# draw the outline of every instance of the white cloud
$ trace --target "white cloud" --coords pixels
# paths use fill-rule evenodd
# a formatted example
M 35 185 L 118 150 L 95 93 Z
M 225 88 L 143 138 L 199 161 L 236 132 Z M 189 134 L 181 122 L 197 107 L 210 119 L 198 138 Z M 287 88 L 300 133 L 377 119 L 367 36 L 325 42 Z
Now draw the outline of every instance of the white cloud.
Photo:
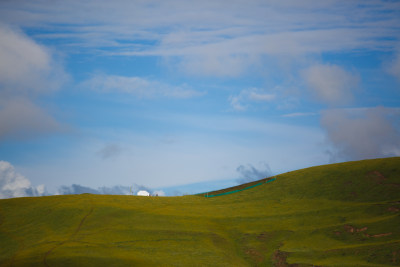
M 326 132 L 328 141 L 334 146 L 334 151 L 330 152 L 335 162 L 337 159 L 346 160 L 358 160 L 372 158 L 391 156 L 400 156 L 400 132 L 396 124 L 400 119 L 400 113 L 398 109 L 394 109 L 381 107 L 376 108 L 358 109 L 348 109 L 340 110 L 338 109 L 322 111 L 321 125 Z
M 28 179 L 23 176 L 15 171 L 14 167 L 8 162 L 4 161 L 0 161 L 0 199 L 17 197 L 38 196 L 45 194 L 45 189 L 43 185 L 37 187 L 33 187 Z
M 132 95 L 141 98 L 156 98 L 160 97 L 177 98 L 182 98 L 180 99 L 195 97 L 203 95 L 204 93 L 194 90 L 185 85 L 179 86 L 173 86 L 163 83 L 139 77 L 130 77 L 110 75 L 94 75 L 91 79 L 84 81 L 80 86 L 84 88 L 89 88 L 96 91 L 104 93 L 120 93 Z
M 238 95 L 232 96 L 231 95 L 228 99 L 233 109 L 239 111 L 244 111 L 249 107 L 251 103 L 257 102 L 262 103 L 266 103 L 270 102 L 276 98 L 276 95 L 274 94 L 267 93 L 265 90 L 257 88 L 253 88 L 249 89 L 246 89 L 241 91 Z
M 310 67 L 302 72 L 303 77 L 308 87 L 317 99 L 334 106 L 338 105 L 341 106 L 352 102 L 354 97 L 353 94 L 358 85 L 359 79 L 358 75 L 349 72 L 336 65 L 326 65 L 318 64 Z

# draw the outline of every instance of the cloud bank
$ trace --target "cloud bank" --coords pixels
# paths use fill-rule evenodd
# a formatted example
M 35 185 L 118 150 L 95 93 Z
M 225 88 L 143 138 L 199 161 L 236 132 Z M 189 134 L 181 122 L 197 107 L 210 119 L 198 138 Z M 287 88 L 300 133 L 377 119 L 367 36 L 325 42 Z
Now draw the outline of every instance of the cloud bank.
M 139 191 L 135 186 L 135 190 L 131 190 L 130 187 L 123 186 L 105 187 L 100 187 L 96 189 L 90 187 L 86 187 L 81 185 L 75 184 L 74 184 L 70 186 L 61 186 L 57 192 L 57 194 L 63 195 L 78 194 L 88 193 L 93 194 L 103 194 L 122 195 L 126 195 L 133 194 L 138 191 Z
M 37 196 L 41 196 L 46 194 L 45 187 L 42 185 L 35 187 L 31 185 L 30 181 L 20 174 L 16 172 L 13 166 L 8 162 L 4 161 L 0 161 L 0 199 L 9 198 L 20 197 Z
M 17 172 L 14 167 L 8 162 L 4 161 L 0 161 L 0 199 L 20 197 L 29 197 L 51 195 L 52 193 L 46 191 L 45 185 L 33 186 L 29 180 Z M 152 190 L 152 189 L 142 185 L 133 184 L 132 186 L 118 186 L 93 188 L 75 184 L 68 186 L 60 186 L 55 195 L 61 195 L 80 194 L 87 193 L 96 194 L 119 195 L 136 195 L 139 190 L 146 190 L 152 195 L 164 196 L 166 194 L 161 190 Z
M 102 187 L 94 188 L 83 186 L 78 184 L 74 184 L 70 186 L 61 186 L 58 190 L 56 194 L 61 195 L 81 194 L 86 193 L 95 194 L 118 195 L 136 195 L 140 190 L 144 190 L 148 192 L 152 195 L 158 194 L 158 196 L 163 196 L 164 194 L 162 190 L 154 190 L 145 186 L 141 185 L 134 184 L 131 186 L 123 186 L 119 185 L 110 187 Z
M 134 184 L 131 186 L 120 186 L 120 185 L 109 187 L 104 186 L 102 187 L 94 188 L 83 186 L 78 184 L 74 184 L 70 186 L 60 186 L 57 191 L 53 193 L 47 191 L 45 185 L 33 186 L 29 180 L 15 170 L 14 166 L 5 161 L 0 161 L 0 199 L 22 197 L 30 197 L 50 195 L 56 194 L 57 195 L 84 194 L 82 193 L 115 195 L 136 195 L 138 191 L 145 190 L 152 195 L 165 196 L 164 190 L 154 190 L 148 187 L 142 185 Z

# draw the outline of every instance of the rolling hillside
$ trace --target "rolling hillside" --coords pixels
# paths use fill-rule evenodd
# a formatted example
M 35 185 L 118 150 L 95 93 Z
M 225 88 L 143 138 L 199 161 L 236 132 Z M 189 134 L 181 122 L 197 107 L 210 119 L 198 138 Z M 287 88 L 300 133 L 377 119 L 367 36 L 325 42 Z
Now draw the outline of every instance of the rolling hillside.
M 400 158 L 386 158 L 314 167 L 278 175 L 274 181 L 232 194 L 207 198 L 202 195 L 175 197 L 152 197 L 93 195 L 88 194 L 0 200 L 0 266 L 314 266 L 400 266 Z M 248 184 L 236 188 L 226 189 L 222 192 L 246 188 Z

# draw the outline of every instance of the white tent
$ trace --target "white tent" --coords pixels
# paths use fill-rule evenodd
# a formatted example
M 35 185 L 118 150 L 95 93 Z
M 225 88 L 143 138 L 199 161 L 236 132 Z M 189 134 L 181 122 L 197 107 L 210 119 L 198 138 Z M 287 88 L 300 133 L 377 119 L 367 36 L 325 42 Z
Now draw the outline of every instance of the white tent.
M 142 190 L 138 192 L 137 195 L 140 196 L 150 196 L 150 193 L 144 190 Z

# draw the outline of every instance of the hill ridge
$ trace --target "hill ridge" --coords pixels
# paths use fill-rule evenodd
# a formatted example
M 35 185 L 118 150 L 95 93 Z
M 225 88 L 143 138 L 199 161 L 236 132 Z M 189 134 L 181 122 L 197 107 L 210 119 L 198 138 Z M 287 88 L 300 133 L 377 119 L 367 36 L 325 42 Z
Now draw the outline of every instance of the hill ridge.
M 0 266 L 105 266 L 248 266 L 398 266 L 400 262 L 400 228 L 400 157 L 317 166 L 277 175 L 275 181 L 235 193 L 213 198 L 206 198 L 195 195 L 176 197 L 152 197 L 97 195 L 87 194 L 8 199 L 0 200 Z

